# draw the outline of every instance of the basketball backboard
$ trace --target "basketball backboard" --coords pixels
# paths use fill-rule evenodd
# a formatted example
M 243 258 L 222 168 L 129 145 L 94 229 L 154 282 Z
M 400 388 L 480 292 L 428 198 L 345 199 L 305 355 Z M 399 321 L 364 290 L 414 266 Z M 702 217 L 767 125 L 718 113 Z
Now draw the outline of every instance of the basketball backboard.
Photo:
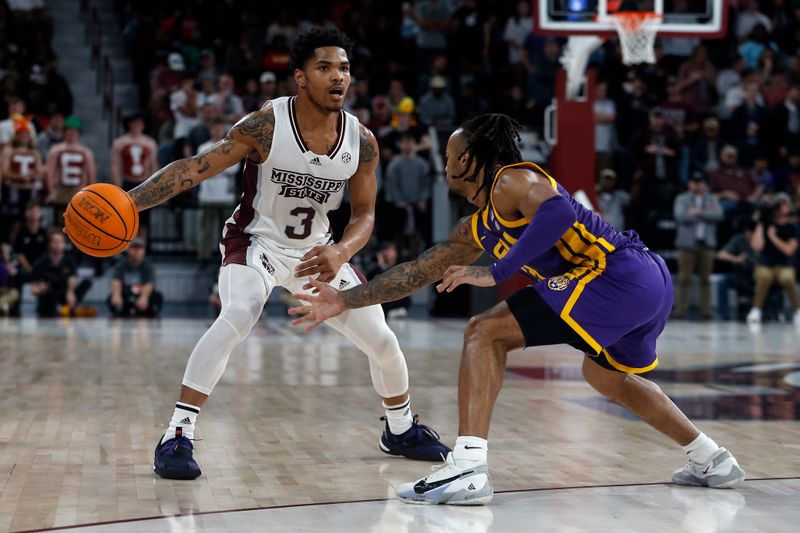
M 549 35 L 573 35 L 588 34 L 602 36 L 609 36 L 615 33 L 614 26 L 608 15 L 621 11 L 648 11 L 662 16 L 657 35 L 664 37 L 689 36 L 704 38 L 715 38 L 724 36 L 727 22 L 727 11 L 726 0 L 533 0 L 533 14 L 535 30 L 540 34 Z

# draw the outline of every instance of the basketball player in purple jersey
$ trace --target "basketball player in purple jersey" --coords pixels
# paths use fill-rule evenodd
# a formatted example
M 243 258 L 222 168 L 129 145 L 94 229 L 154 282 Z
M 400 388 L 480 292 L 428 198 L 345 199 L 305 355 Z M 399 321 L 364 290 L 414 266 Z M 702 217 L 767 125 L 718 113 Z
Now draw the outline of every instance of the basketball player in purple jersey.
M 521 270 L 533 283 L 467 323 L 459 379 L 459 436 L 443 467 L 419 481 L 398 486 L 397 496 L 408 503 L 484 504 L 492 500 L 493 490 L 487 467 L 487 440 L 492 410 L 503 380 L 509 349 L 566 343 L 584 352 L 583 376 L 597 391 L 622 405 L 681 446 L 690 458 L 688 464 L 672 475 L 676 484 L 722 488 L 736 486 L 746 476 L 731 453 L 698 430 L 656 384 L 638 375 L 657 367 L 656 340 L 668 320 L 673 301 L 671 278 L 663 259 L 648 249 L 633 231 L 619 232 L 575 201 L 555 180 L 534 163 L 523 162 L 517 146 L 519 124 L 503 114 L 486 114 L 468 121 L 453 133 L 447 145 L 446 175 L 449 187 L 479 208 L 472 216 L 462 219 L 453 230 L 449 241 L 432 247 L 413 262 L 401 264 L 365 284 L 342 292 L 313 280 L 318 295 L 295 295 L 310 305 L 290 310 L 291 314 L 304 315 L 293 323 L 308 323 L 306 331 L 348 309 L 399 299 L 441 278 L 436 290 L 449 292 L 460 285 L 493 286 Z M 485 251 L 497 260 L 491 267 L 468 266 Z
M 299 89 L 297 97 L 271 99 L 262 109 L 241 119 L 221 141 L 194 157 L 172 163 L 129 192 L 140 211 L 159 204 L 245 159 L 243 196 L 239 205 L 225 225 L 221 246 L 223 261 L 218 284 L 222 305 L 219 317 L 196 345 L 187 364 L 178 401 L 168 428 L 155 450 L 154 471 L 163 478 L 194 479 L 202 472 L 193 457 L 192 439 L 198 413 L 222 375 L 232 349 L 251 332 L 273 288 L 280 285 L 295 293 L 312 288 L 303 281 L 308 276 L 342 287 L 359 285 L 360 281 L 347 261 L 367 243 L 373 228 L 377 184 L 375 174 L 379 150 L 373 134 L 342 108 L 350 82 L 348 54 L 352 44 L 346 36 L 334 28 L 315 28 L 298 36 L 293 46 L 294 77 Z M 386 422 L 379 446 L 384 453 L 434 462 L 449 452 L 432 429 L 418 423 L 411 413 L 406 362 L 393 333 L 386 324 L 381 306 L 375 305 L 351 312 L 328 323 L 368 355 L 373 386 L 383 400 Z M 340 206 L 345 187 L 349 185 L 351 216 L 340 243 L 332 243 L 327 212 Z

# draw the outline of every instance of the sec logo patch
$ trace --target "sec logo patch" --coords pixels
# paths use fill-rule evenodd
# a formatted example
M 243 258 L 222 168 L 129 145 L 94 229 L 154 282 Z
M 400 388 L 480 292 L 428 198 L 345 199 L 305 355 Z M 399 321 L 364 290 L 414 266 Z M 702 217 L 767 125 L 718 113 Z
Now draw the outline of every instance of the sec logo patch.
M 561 291 L 565 290 L 568 286 L 570 281 L 565 275 L 560 275 L 549 278 L 547 282 L 548 288 L 554 291 Z

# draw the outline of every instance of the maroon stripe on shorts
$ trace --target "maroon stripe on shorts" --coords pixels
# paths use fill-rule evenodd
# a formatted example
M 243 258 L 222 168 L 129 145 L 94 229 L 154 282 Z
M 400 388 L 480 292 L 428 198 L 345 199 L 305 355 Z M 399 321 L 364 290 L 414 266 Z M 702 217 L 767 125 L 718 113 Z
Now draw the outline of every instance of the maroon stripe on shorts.
M 233 216 L 234 222 L 226 224 L 226 231 L 221 243 L 224 249 L 223 265 L 234 264 L 246 264 L 246 254 L 252 238 L 246 231 L 247 226 L 252 222 L 255 216 L 254 204 L 256 193 L 258 189 L 258 165 L 246 159 L 243 174 L 243 194 L 239 206 Z

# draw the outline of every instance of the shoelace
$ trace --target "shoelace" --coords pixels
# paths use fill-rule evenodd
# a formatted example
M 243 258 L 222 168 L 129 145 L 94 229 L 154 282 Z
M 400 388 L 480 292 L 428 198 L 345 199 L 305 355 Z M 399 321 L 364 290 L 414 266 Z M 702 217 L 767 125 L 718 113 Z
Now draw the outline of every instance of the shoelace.
M 430 439 L 439 441 L 440 437 L 439 434 L 431 428 L 425 425 L 419 424 L 420 416 L 417 414 L 415 414 L 412 419 L 412 429 L 416 428 L 418 431 L 414 432 L 414 436 L 417 436 L 417 441 L 421 440 L 420 435 L 426 436 Z M 381 416 L 379 420 L 386 422 L 387 418 L 386 416 Z

